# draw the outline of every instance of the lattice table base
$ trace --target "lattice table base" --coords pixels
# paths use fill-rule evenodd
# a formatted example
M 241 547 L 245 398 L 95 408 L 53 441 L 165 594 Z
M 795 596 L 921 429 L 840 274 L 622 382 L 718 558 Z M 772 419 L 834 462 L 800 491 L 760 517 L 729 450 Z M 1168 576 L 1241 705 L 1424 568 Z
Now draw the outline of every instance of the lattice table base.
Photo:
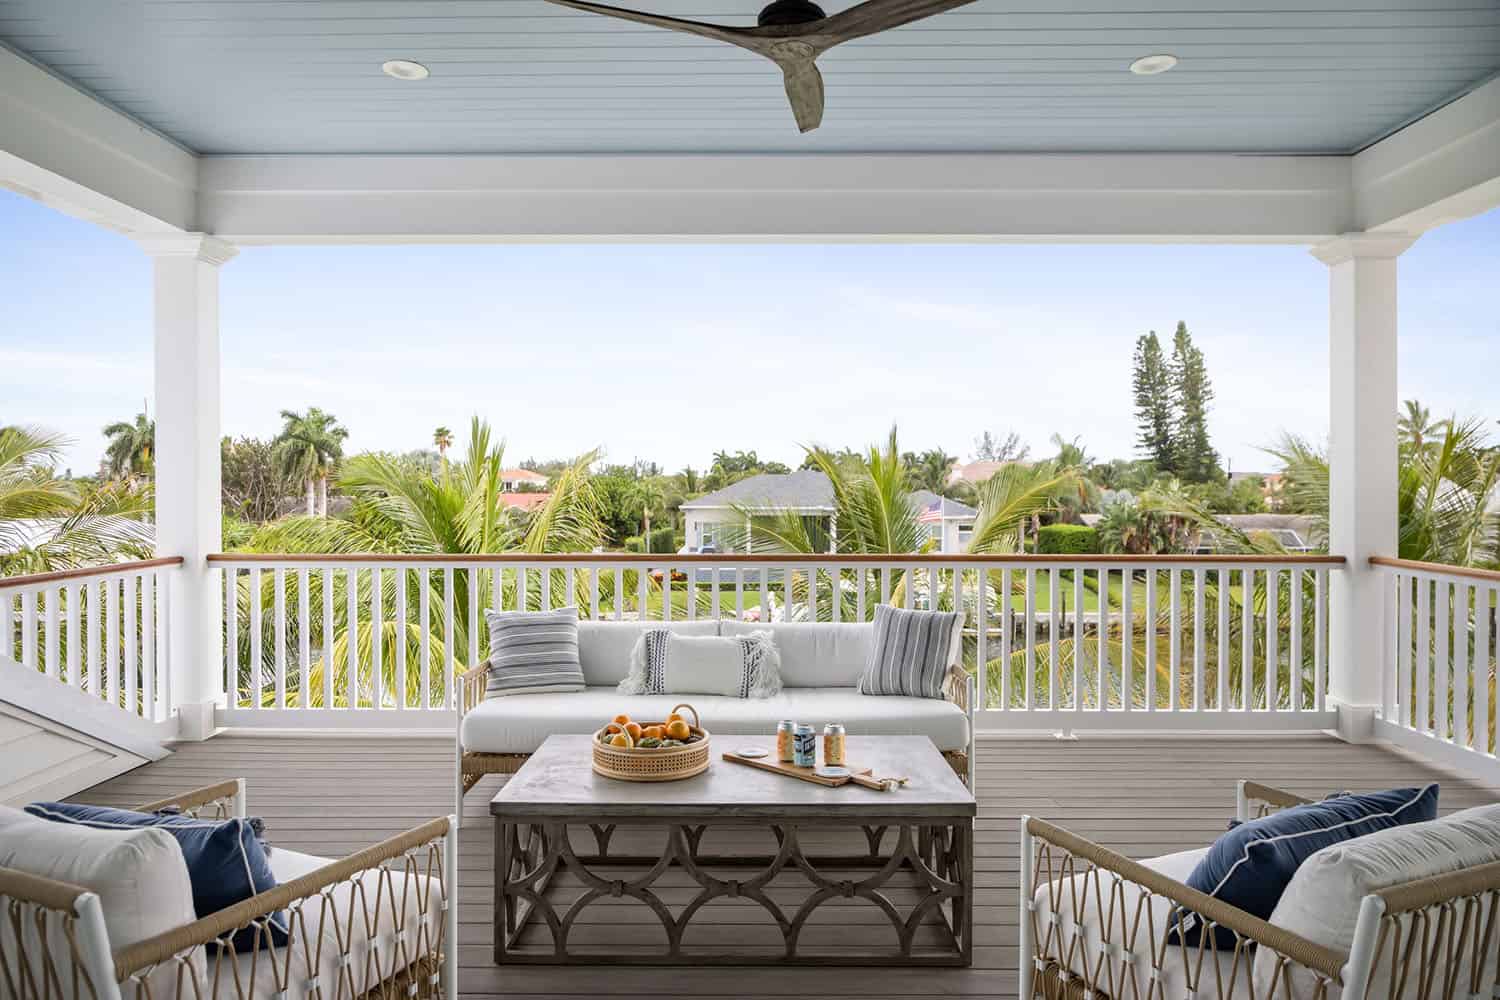
M 858 825 L 776 823 L 765 826 L 776 849 L 773 855 L 710 855 L 699 852 L 710 823 L 581 823 L 578 818 L 496 823 L 495 959 L 496 963 L 661 964 L 970 965 L 972 957 L 973 841 L 972 818 L 937 821 L 886 820 Z M 732 950 L 683 946 L 690 929 L 712 922 L 703 918 L 708 903 L 721 899 L 753 902 L 779 932 L 780 944 L 757 950 L 743 943 Z M 611 927 L 622 927 L 616 945 L 584 951 L 578 944 L 580 917 L 592 908 L 595 915 L 608 906 Z M 834 856 L 809 856 L 803 842 L 838 833 L 857 838 L 862 831 L 866 851 Z M 829 941 L 826 904 L 838 900 L 841 914 L 863 911 L 837 941 Z M 617 832 L 628 828 L 633 845 L 651 844 L 653 853 L 610 853 Z M 821 912 L 823 943 L 809 944 L 810 920 Z M 569 837 L 569 830 L 593 841 L 594 852 L 579 852 Z M 661 929 L 646 946 L 632 932 L 644 924 Z M 558 901 L 556 886 L 565 881 L 573 888 L 571 899 Z M 722 868 L 749 869 L 743 878 L 728 878 Z M 873 947 L 876 936 L 889 947 Z M 745 828 L 743 820 L 725 826 Z

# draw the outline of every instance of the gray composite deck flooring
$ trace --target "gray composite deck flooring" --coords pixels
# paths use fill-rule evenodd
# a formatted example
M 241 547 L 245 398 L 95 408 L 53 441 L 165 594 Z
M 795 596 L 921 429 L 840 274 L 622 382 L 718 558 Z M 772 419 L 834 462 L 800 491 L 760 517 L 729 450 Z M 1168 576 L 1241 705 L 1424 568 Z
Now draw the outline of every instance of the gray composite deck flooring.
M 1147 857 L 1203 845 L 1223 830 L 1234 809 L 1234 781 L 1243 776 L 1312 796 L 1343 788 L 1361 790 L 1440 781 L 1442 812 L 1500 800 L 1500 786 L 1481 787 L 1379 745 L 1348 745 L 1328 736 L 1266 737 L 1086 737 L 1070 743 L 1046 738 L 985 738 L 979 743 L 976 849 L 975 963 L 970 969 L 810 968 L 496 967 L 491 960 L 492 850 L 488 799 L 506 778 L 492 775 L 467 796 L 460 842 L 460 965 L 463 996 L 578 998 L 623 997 L 859 997 L 1010 996 L 1016 994 L 1017 826 L 1022 813 L 1042 816 L 1133 857 Z M 247 778 L 250 810 L 265 819 L 272 842 L 311 853 L 337 857 L 451 809 L 452 741 L 433 737 L 224 735 L 204 743 L 179 745 L 174 755 L 111 780 L 77 797 L 81 801 L 127 806 L 231 777 Z M 580 933 L 599 948 L 660 938 L 660 928 L 630 917 L 626 899 L 601 906 Z M 765 940 L 765 912 L 727 904 L 702 925 L 704 946 Z M 873 921 L 858 900 L 841 910 L 830 907 L 819 932 L 827 940 L 852 940 L 868 934 L 872 943 L 887 943 L 893 934 L 884 920 Z M 690 884 L 683 878 L 679 903 L 691 898 Z

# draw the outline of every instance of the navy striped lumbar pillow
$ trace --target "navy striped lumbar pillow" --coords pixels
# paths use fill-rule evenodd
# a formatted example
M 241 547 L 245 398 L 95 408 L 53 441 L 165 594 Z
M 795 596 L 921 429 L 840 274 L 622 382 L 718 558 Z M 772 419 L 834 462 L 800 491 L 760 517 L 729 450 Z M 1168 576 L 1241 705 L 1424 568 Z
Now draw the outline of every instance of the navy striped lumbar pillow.
M 485 615 L 490 633 L 490 670 L 488 675 L 486 697 L 555 692 L 576 692 L 584 690 L 585 684 L 579 656 L 577 607 L 568 607 L 542 612 L 498 612 L 486 610 Z
M 899 695 L 938 699 L 943 697 L 942 685 L 949 666 L 957 660 L 961 638 L 958 613 L 951 613 L 900 609 L 887 605 L 876 605 L 874 622 L 874 636 L 865 670 L 859 682 L 859 692 L 871 695 Z

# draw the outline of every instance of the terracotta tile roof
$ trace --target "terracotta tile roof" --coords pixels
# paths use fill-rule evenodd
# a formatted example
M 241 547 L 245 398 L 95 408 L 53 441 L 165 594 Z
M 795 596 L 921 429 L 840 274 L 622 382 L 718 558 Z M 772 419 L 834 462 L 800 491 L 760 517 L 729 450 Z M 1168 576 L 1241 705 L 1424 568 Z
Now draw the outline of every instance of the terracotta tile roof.
M 531 492 L 527 493 L 503 493 L 498 496 L 505 506 L 528 512 L 533 511 L 544 505 L 551 498 L 552 494 L 547 492 Z

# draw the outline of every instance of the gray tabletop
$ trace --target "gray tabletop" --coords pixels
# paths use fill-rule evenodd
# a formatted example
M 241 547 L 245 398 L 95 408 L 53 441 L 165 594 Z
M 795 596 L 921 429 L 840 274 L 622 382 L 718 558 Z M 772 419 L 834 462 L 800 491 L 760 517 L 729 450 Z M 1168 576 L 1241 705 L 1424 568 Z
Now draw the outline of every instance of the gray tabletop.
M 667 782 L 626 782 L 594 774 L 590 735 L 553 735 L 491 799 L 491 814 L 506 820 L 547 817 L 673 821 L 676 817 L 743 819 L 770 818 L 799 819 L 971 817 L 977 812 L 974 797 L 926 736 L 848 736 L 846 757 L 853 768 L 871 768 L 876 777 L 909 777 L 906 787 L 884 792 L 853 785 L 828 787 L 722 760 L 722 753 L 758 745 L 774 752 L 774 737 L 714 737 L 709 770 L 693 778 Z

